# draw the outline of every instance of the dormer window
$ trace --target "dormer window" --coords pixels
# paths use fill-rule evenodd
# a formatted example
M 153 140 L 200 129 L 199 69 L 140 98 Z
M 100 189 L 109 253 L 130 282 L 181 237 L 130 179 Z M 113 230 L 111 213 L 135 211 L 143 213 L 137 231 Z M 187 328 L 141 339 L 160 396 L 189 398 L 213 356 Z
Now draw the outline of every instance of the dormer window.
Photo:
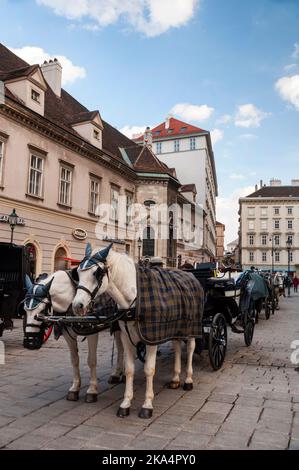
M 95 129 L 93 131 L 93 135 L 95 139 L 99 141 L 100 139 L 100 132 Z
M 167 133 L 168 131 L 168 134 L 171 134 L 173 131 L 173 129 L 168 129 Z
M 40 92 L 39 94 L 36 90 L 32 89 L 31 90 L 31 96 L 32 100 L 38 103 L 40 103 L 40 99 L 41 97 Z

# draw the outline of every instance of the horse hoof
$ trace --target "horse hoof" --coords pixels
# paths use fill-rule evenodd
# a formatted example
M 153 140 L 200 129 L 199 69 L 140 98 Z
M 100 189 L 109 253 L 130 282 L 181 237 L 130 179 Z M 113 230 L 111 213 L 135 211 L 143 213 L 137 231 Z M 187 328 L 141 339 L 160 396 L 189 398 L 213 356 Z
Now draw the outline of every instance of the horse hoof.
M 119 407 L 118 411 L 117 412 L 117 417 L 123 418 L 129 416 L 130 412 L 130 408 L 125 408 Z
M 85 397 L 85 402 L 88 403 L 93 403 L 97 402 L 98 398 L 98 395 L 95 393 L 87 393 Z
M 153 412 L 153 410 L 152 409 L 142 408 L 139 413 L 139 418 L 144 419 L 148 419 L 152 418 Z
M 184 383 L 183 388 L 184 391 L 189 391 L 193 390 L 193 383 Z
M 117 384 L 121 383 L 121 377 L 112 375 L 112 377 L 111 375 L 108 381 L 108 384 Z
M 181 384 L 179 383 L 181 382 L 176 382 L 172 381 L 166 384 L 166 385 L 168 389 L 174 390 L 179 389 Z
M 79 391 L 69 391 L 66 398 L 69 401 L 78 401 L 79 399 Z

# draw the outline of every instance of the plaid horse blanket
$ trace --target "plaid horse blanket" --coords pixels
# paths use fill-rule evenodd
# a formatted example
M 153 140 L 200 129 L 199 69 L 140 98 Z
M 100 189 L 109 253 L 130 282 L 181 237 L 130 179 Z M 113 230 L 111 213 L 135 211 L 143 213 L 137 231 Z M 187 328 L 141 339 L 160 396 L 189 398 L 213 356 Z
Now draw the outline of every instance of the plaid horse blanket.
M 160 344 L 173 339 L 186 339 L 190 337 L 202 338 L 202 320 L 204 308 L 204 291 L 199 281 L 190 273 L 175 269 L 171 270 L 156 267 L 152 268 L 137 266 L 137 286 L 136 317 L 139 333 L 143 342 L 147 344 L 154 345 Z

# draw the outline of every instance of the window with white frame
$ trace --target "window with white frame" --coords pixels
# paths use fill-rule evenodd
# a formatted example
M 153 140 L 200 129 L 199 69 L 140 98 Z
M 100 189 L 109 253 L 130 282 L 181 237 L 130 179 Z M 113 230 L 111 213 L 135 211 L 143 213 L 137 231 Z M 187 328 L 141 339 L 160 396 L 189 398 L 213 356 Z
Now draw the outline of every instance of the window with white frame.
M 2 182 L 3 171 L 3 167 L 4 153 L 4 142 L 0 141 L 0 186 Z
M 289 235 L 291 236 L 288 236 L 288 240 L 290 245 L 293 245 L 293 236 Z
M 255 252 L 251 251 L 249 253 L 249 260 L 250 262 L 254 262 L 254 253 Z
M 262 235 L 261 238 L 261 244 L 264 246 L 268 245 L 267 244 L 267 235 Z
M 93 135 L 96 140 L 100 141 L 100 132 L 98 130 L 94 129 L 93 130 Z
M 69 167 L 62 165 L 61 164 L 60 170 L 60 174 L 59 195 L 59 203 L 63 205 L 70 206 L 71 204 L 71 198 L 72 180 L 72 176 L 73 170 Z
M 280 262 L 280 252 L 279 251 L 275 251 L 275 262 Z
M 156 147 L 156 152 L 157 154 L 161 154 L 162 152 L 162 142 L 157 142 Z
M 287 223 L 287 227 L 289 230 L 293 229 L 293 221 L 292 220 L 288 220 Z
M 289 215 L 293 215 L 293 207 L 289 207 L 287 208 L 288 214 Z
M 254 230 L 254 221 L 249 221 L 248 226 L 249 230 Z
M 131 221 L 132 217 L 131 210 L 133 209 L 131 209 L 133 202 L 133 194 L 128 192 L 126 194 L 126 221 L 127 225 L 129 225 Z
M 268 207 L 262 207 L 261 210 L 261 216 L 267 216 L 267 211 L 268 213 L 267 208 Z
M 274 209 L 274 213 L 275 215 L 279 215 L 280 212 L 280 208 L 279 207 L 275 207 Z
M 294 260 L 293 256 L 293 252 L 289 252 L 289 258 L 290 262 L 293 262 L 293 258 Z
M 195 137 L 191 137 L 190 140 L 190 150 L 195 150 L 196 148 L 196 139 Z
M 92 214 L 96 214 L 96 209 L 99 204 L 100 190 L 100 180 L 94 177 L 90 177 L 90 188 L 89 207 L 89 212 Z
M 274 229 L 278 230 L 279 228 L 280 230 L 280 220 L 274 220 Z
M 263 251 L 262 254 L 262 262 L 267 262 L 267 252 Z
M 38 103 L 40 103 L 40 96 L 41 98 L 40 92 L 39 94 L 36 90 L 32 89 L 31 90 L 31 96 L 32 100 Z
M 254 236 L 253 235 L 249 235 L 249 245 L 252 246 L 254 245 Z
M 41 157 L 31 154 L 30 157 L 29 178 L 28 183 L 28 194 L 33 195 L 31 196 L 41 197 L 42 195 L 43 173 L 43 167 L 44 159 Z
M 176 139 L 175 141 L 174 139 L 174 152 L 179 152 L 180 150 L 180 140 Z
M 115 187 L 116 186 L 111 186 L 111 219 L 114 221 L 118 221 L 119 203 L 119 188 Z
M 268 225 L 267 224 L 267 220 L 262 220 L 261 223 L 261 230 L 267 230 Z
M 280 236 L 276 235 L 274 238 L 274 244 L 275 246 L 279 246 L 280 244 Z
M 249 207 L 248 210 L 248 216 L 252 217 L 253 216 L 255 215 L 255 208 L 253 207 Z

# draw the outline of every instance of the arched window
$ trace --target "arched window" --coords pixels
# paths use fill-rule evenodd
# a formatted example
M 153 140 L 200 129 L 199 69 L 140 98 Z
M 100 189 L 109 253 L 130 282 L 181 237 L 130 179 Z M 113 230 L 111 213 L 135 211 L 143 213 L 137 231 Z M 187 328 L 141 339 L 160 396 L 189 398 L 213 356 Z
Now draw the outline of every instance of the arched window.
M 35 245 L 32 243 L 28 243 L 25 245 L 29 260 L 29 269 L 30 273 L 29 273 L 31 278 L 34 279 L 36 278 L 37 264 L 37 253 Z
M 55 254 L 54 263 L 54 271 L 63 270 L 67 270 L 68 268 L 68 262 L 64 259 L 67 258 L 67 253 L 65 248 L 64 247 L 60 247 L 56 250 Z
M 151 257 L 155 256 L 155 233 L 152 227 L 148 226 L 144 229 L 143 234 L 143 244 L 142 255 L 144 256 Z

